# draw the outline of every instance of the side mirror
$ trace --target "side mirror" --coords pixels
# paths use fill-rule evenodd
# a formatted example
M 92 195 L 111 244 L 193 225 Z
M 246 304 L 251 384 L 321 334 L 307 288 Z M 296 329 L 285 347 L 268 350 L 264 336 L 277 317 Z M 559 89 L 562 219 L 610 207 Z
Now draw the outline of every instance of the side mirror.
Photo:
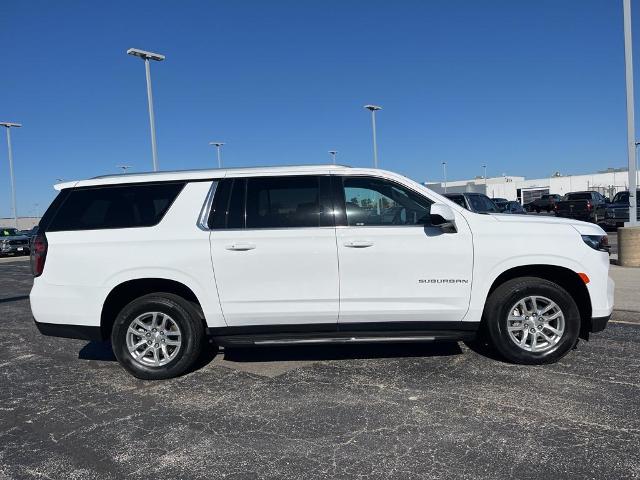
M 443 232 L 450 233 L 456 233 L 457 231 L 454 211 L 447 205 L 440 203 L 435 203 L 431 205 L 430 212 L 430 219 L 431 225 L 439 227 Z

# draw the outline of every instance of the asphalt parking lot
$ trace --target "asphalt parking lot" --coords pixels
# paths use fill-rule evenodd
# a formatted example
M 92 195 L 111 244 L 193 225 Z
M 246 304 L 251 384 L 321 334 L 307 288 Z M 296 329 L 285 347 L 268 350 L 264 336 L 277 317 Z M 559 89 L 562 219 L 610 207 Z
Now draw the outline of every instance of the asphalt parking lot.
M 582 343 L 560 363 L 542 367 L 514 366 L 475 352 L 462 343 L 363 347 L 298 348 L 211 352 L 197 371 L 175 380 L 156 382 L 138 381 L 124 372 L 115 361 L 108 344 L 42 337 L 31 320 L 27 296 L 31 285 L 27 261 L 9 261 L 0 265 L 0 479 L 29 478 L 101 479 L 116 478 L 195 478 L 268 479 L 491 478 L 547 479 L 558 478 L 640 478 L 640 461 L 637 452 L 640 441 L 640 312 L 617 312 L 607 330 Z

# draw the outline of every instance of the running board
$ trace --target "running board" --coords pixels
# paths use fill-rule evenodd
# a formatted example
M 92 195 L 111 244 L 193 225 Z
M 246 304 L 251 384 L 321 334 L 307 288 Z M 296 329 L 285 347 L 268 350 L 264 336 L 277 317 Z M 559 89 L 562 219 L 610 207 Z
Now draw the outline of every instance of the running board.
M 220 346 L 226 347 L 271 346 L 319 345 L 338 344 L 367 344 L 390 343 L 420 343 L 438 341 L 456 341 L 473 340 L 476 332 L 470 331 L 429 331 L 427 332 L 326 332 L 293 333 L 241 335 L 227 335 L 213 336 L 213 340 Z

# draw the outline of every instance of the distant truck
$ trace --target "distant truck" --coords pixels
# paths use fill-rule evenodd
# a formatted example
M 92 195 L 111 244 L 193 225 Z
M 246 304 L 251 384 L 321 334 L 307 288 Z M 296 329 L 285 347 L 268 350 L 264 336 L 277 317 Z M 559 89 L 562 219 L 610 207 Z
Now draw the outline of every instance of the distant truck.
M 542 211 L 550 212 L 554 210 L 556 203 L 562 200 L 561 195 L 555 194 L 546 194 L 541 197 L 525 205 L 525 209 L 531 212 L 532 211 L 539 213 Z
M 624 225 L 624 223 L 629 221 L 629 191 L 621 191 L 616 194 L 610 203 L 600 207 L 597 213 L 598 219 L 602 226 L 608 228 L 616 228 Z M 637 219 L 640 220 L 640 202 L 638 202 L 637 215 Z M 637 190 L 636 199 L 640 196 L 640 190 Z
M 582 191 L 580 192 L 574 192 L 566 194 L 564 198 L 555 204 L 555 212 L 557 216 L 562 217 L 587 221 L 599 224 L 603 219 L 601 216 L 602 209 L 608 204 L 608 199 L 599 193 L 594 191 Z

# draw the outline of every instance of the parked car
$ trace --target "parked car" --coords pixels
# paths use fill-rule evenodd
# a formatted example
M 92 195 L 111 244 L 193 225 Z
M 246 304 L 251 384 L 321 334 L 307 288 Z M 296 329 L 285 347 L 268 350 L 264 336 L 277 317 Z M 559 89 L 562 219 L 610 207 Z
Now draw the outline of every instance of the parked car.
M 491 199 L 501 213 L 505 208 L 505 207 L 508 202 L 508 200 L 507 199 L 499 198 L 491 198 Z
M 625 222 L 629 222 L 629 191 L 622 191 L 615 195 L 610 203 L 599 206 L 598 219 L 602 225 L 608 228 L 615 228 L 623 226 Z M 637 200 L 637 219 L 640 220 L 640 201 Z M 638 199 L 640 195 L 640 190 L 637 190 L 636 199 Z
M 37 234 L 38 228 L 37 224 L 36 226 L 35 226 L 28 230 L 20 230 L 18 234 L 26 236 L 30 239 L 34 237 Z
M 525 208 L 527 211 L 539 213 L 543 211 L 549 212 L 554 211 L 555 206 L 557 202 L 561 201 L 562 196 L 557 194 L 544 194 L 539 198 L 525 205 Z
M 509 201 L 504 204 L 504 205 L 501 210 L 502 213 L 515 214 L 524 214 L 528 213 L 526 211 L 519 202 L 515 201 Z
M 557 216 L 562 217 L 582 220 L 592 222 L 598 224 L 602 219 L 597 212 L 608 203 L 608 199 L 598 192 L 592 191 L 583 191 L 581 192 L 573 192 L 566 194 L 562 200 L 556 203 L 555 208 L 555 212 Z
M 21 235 L 17 229 L 13 228 L 0 228 L 0 256 L 15 255 L 27 255 L 30 253 L 29 246 L 29 239 L 26 235 Z
M 488 196 L 478 193 L 473 193 L 465 192 L 463 193 L 450 193 L 444 194 L 444 196 L 466 209 L 476 213 L 500 213 L 499 209 Z
M 575 347 L 579 337 L 604 329 L 612 312 L 614 285 L 608 274 L 607 234 L 597 225 L 549 217 L 476 214 L 401 175 L 379 170 L 325 165 L 153 173 L 105 177 L 58 185 L 59 193 L 42 218 L 30 260 L 35 279 L 29 300 L 37 328 L 46 335 L 110 341 L 116 357 L 123 367 L 140 379 L 172 378 L 192 368 L 208 338 L 223 347 L 471 340 L 480 332 L 508 361 L 524 364 L 543 364 L 557 361 Z

